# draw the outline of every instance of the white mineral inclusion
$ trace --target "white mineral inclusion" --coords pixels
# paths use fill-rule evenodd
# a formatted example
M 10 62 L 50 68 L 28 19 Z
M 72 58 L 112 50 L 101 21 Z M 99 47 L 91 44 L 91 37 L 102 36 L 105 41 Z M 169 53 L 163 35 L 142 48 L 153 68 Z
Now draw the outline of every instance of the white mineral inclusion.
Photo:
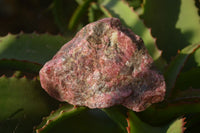
M 110 38 L 111 42 L 111 46 L 115 46 L 113 45 L 117 44 L 118 40 L 118 32 L 113 32 Z

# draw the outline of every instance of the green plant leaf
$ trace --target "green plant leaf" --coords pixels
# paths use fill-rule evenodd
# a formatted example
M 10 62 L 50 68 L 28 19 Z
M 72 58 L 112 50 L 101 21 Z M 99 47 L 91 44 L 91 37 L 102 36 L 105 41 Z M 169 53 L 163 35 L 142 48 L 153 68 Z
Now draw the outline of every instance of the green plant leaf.
M 4 37 L 0 37 L 0 60 L 5 59 L 12 60 L 12 59 L 20 61 L 25 61 L 32 62 L 36 63 L 43 64 L 47 61 L 51 59 L 53 56 L 61 47 L 63 45 L 70 39 L 59 36 L 55 36 L 47 34 L 38 34 L 32 33 L 34 34 L 22 34 L 14 35 L 8 34 L 8 35 Z
M 183 126 L 187 123 L 183 121 L 185 121 L 185 118 L 181 118 L 176 120 L 168 127 L 170 128 L 168 128 L 166 133 L 183 133 L 184 132 L 186 128 Z
M 84 3 L 85 0 L 76 0 L 76 1 L 79 5 Z
M 194 59 L 196 62 L 198 67 L 200 67 L 200 49 L 197 49 L 195 53 L 194 54 Z
M 172 92 L 172 88 L 174 87 L 177 77 L 184 65 L 189 56 L 194 52 L 195 52 L 196 49 L 200 47 L 200 44 L 192 44 L 194 45 L 190 45 L 180 51 L 173 61 L 171 61 L 168 67 L 165 72 L 165 78 L 167 86 L 167 90 L 166 97 L 169 97 L 170 96 Z
M 52 10 L 54 17 L 55 22 L 61 32 L 63 32 L 67 30 L 67 23 L 66 25 L 67 21 L 65 18 L 66 18 L 64 12 L 65 12 L 63 6 L 63 1 L 61 0 L 54 0 L 53 2 L 53 6 Z
M 73 12 L 71 11 L 73 11 L 75 6 L 77 6 L 77 5 L 76 1 L 70 0 L 53 0 L 52 5 L 51 3 L 51 7 L 54 18 L 55 23 L 59 29 L 60 32 L 65 34 L 66 33 L 67 33 L 68 28 L 68 24 L 71 16 Z M 81 0 L 78 1 L 81 2 Z
M 154 125 L 163 124 L 167 122 L 170 122 L 171 120 L 184 115 L 187 114 L 195 113 L 199 113 L 200 111 L 200 106 L 199 102 L 194 99 L 190 100 L 190 98 L 188 99 L 185 98 L 184 100 L 182 99 L 178 99 L 175 101 L 170 102 L 172 103 L 168 103 L 165 105 L 155 104 L 150 107 L 146 110 L 142 112 L 138 113 L 138 114 L 143 121 L 150 123 Z
M 95 10 L 98 10 L 99 7 L 98 6 L 96 3 L 92 2 L 88 10 L 88 18 L 89 22 L 94 22 L 95 20 Z
M 198 10 L 195 5 L 195 1 L 193 0 L 194 1 L 181 0 L 179 16 L 178 20 L 176 24 L 176 28 L 180 29 L 181 31 L 181 32 L 189 42 L 190 44 L 193 43 L 198 43 L 200 40 L 199 35 L 200 37 L 200 22 L 199 24 L 200 18 L 198 14 Z
M 126 127 L 128 126 L 127 124 L 126 117 L 126 113 L 125 115 L 123 110 L 122 112 L 122 108 L 116 106 L 114 107 L 113 107 L 102 109 L 116 124 L 117 122 L 117 125 L 121 128 L 124 133 L 126 133 Z
M 24 132 L 32 132 L 33 128 L 33 126 L 37 125 L 42 120 L 42 116 L 49 114 L 51 110 L 58 106 L 58 102 L 57 102 L 48 96 L 42 89 L 38 80 L 29 80 L 24 77 L 19 79 L 14 77 L 9 78 L 5 77 L 1 77 L 0 80 L 0 108 L 1 106 L 0 113 L 0 132 L 4 133 L 13 132 L 19 133 Z
M 74 107 L 71 105 L 66 105 L 60 108 L 56 111 L 51 113 L 50 116 L 46 117 L 41 124 L 37 127 L 36 132 L 39 133 L 44 133 L 49 131 L 53 126 L 61 121 L 63 121 L 63 119 L 66 119 L 75 115 L 76 115 L 86 109 L 85 107 Z
M 176 28 L 180 29 L 182 33 L 189 43 L 190 44 L 192 44 L 200 42 L 200 22 L 200 18 L 198 14 L 198 10 L 195 5 L 195 1 L 193 0 L 194 1 L 181 0 L 181 2 L 179 18 L 176 24 Z M 199 49 L 195 51 L 194 55 L 194 59 L 197 64 L 197 66 L 200 66 L 200 49 Z
M 121 131 L 119 127 L 108 118 L 104 112 L 98 109 L 87 109 L 84 107 L 73 108 L 73 106 L 67 105 L 63 107 L 62 107 L 57 111 L 52 113 L 49 117 L 45 118 L 43 122 L 36 130 L 37 133 L 51 133 L 64 132 L 81 133 L 79 132 L 88 133 L 93 133 L 93 132 L 97 133 L 101 133 L 103 132 L 108 133 L 113 132 L 117 133 L 121 133 Z
M 128 124 L 128 128 L 127 129 L 129 133 L 148 133 L 146 132 L 151 133 L 165 133 L 161 130 L 163 129 L 158 127 L 153 127 L 145 123 L 138 118 L 134 112 L 130 111 L 128 112 L 128 116 L 129 116 L 127 120 Z
M 193 0 L 162 0 L 164 1 L 156 0 L 145 0 L 143 6 L 144 4 L 144 14 L 143 16 L 145 24 L 152 29 L 152 35 L 157 38 L 156 42 L 157 42 L 158 47 L 163 50 L 163 55 L 168 61 L 172 58 L 171 57 L 176 55 L 177 50 L 186 47 L 187 45 L 196 43 L 200 41 L 200 25 L 199 23 L 200 19 L 197 12 L 197 8 L 195 6 L 195 1 Z M 198 55 L 200 55 L 200 51 L 198 51 Z
M 196 89 L 200 89 L 200 83 L 199 85 L 200 77 L 200 67 L 196 68 L 194 68 L 188 71 L 180 73 L 176 81 L 175 88 L 177 88 L 177 90 L 185 90 L 191 88 Z
M 125 113 L 128 110 L 122 110 L 122 108 L 116 107 L 112 107 L 110 108 L 102 109 L 110 118 L 116 122 L 123 131 L 124 133 L 128 131 L 128 133 L 165 133 L 171 133 L 172 129 L 174 132 L 175 133 L 181 133 L 185 130 L 184 125 L 185 125 L 184 118 L 178 119 L 173 122 L 168 122 L 169 124 L 162 125 L 158 127 L 159 126 L 152 126 L 142 121 L 134 112 L 129 110 L 128 113 L 128 119 Z M 155 114 L 153 114 L 155 115 L 150 117 L 153 117 L 157 115 Z M 174 118 L 172 116 L 170 120 Z M 173 128 L 176 128 L 174 131 Z
M 73 28 L 74 30 L 75 25 L 76 27 L 79 21 L 83 15 L 87 10 L 88 9 L 91 2 L 91 0 L 86 0 L 81 4 L 79 5 L 75 11 L 70 19 L 68 27 L 68 29 L 72 30 Z
M 134 7 L 134 9 L 140 8 L 142 3 L 142 0 L 127 0 L 127 1 L 131 7 Z
M 130 133 L 148 133 L 146 132 L 151 133 L 183 133 L 185 129 L 184 127 L 185 123 L 184 120 L 186 119 L 182 118 L 178 119 L 171 123 L 164 126 L 158 127 L 154 127 L 145 123 L 138 118 L 135 114 L 134 112 L 130 111 L 129 110 L 128 116 L 129 116 L 127 120 L 129 125 L 127 129 Z
M 24 72 L 33 73 L 36 75 L 38 75 L 40 68 L 41 70 L 42 65 L 36 63 L 25 61 L 21 61 L 13 59 L 1 59 L 0 62 L 0 72 L 3 72 L 7 70 L 19 70 Z
M 91 2 L 90 6 L 88 10 L 88 18 L 89 22 L 93 22 L 100 19 L 105 17 L 103 13 L 102 13 L 100 9 L 100 5 L 94 2 Z
M 185 101 L 189 102 L 189 100 L 192 101 L 196 102 L 200 101 L 200 85 L 199 83 L 200 79 L 199 74 L 200 76 L 200 68 L 194 68 L 190 70 L 189 71 L 180 73 L 176 81 L 175 88 L 174 86 L 173 93 L 170 98 L 173 101 L 182 100 L 180 101 Z
M 155 43 L 155 39 L 151 36 L 150 29 L 147 28 L 142 21 L 129 5 L 124 1 L 120 0 L 103 0 L 103 1 L 101 4 L 102 8 L 101 8 L 107 17 L 115 17 L 119 18 L 122 22 L 124 24 L 128 27 L 135 33 L 141 37 L 143 39 L 144 43 L 148 50 L 150 54 L 153 58 L 155 60 L 159 59 L 161 55 L 161 51 L 156 47 Z
M 177 91 L 173 96 L 170 101 L 174 102 L 175 101 L 190 102 L 194 101 L 192 102 L 199 102 L 200 100 L 200 89 L 193 89 L 192 88 L 185 90 L 181 91 Z

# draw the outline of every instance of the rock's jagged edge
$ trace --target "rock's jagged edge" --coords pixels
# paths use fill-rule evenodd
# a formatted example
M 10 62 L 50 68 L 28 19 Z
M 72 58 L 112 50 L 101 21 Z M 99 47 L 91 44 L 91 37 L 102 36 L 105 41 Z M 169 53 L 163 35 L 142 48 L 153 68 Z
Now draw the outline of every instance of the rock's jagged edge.
M 120 20 L 116 18 L 106 18 L 89 24 L 80 30 L 73 39 L 62 47 L 53 58 L 53 59 L 46 63 L 40 72 L 41 85 L 51 96 L 61 101 L 66 101 L 74 105 L 87 106 L 90 108 L 106 108 L 117 104 L 121 104 L 135 111 L 140 111 L 144 110 L 153 103 L 154 103 L 164 100 L 165 90 L 165 82 L 163 76 L 155 70 L 151 69 L 153 60 L 145 47 L 141 38 L 133 33 L 131 30 L 122 26 Z

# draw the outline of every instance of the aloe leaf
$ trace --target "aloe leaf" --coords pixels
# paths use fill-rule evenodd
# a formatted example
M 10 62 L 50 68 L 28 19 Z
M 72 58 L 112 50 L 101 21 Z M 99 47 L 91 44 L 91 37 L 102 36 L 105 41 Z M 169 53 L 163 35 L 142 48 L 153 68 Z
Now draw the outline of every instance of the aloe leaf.
M 76 1 L 79 5 L 84 3 L 84 0 L 76 0 Z
M 55 53 L 59 50 L 61 46 L 65 44 L 69 39 L 70 38 L 66 38 L 59 36 L 55 36 L 47 34 L 38 34 L 32 33 L 34 34 L 22 34 L 14 35 L 8 34 L 8 35 L 4 37 L 0 37 L 0 60 L 5 59 L 12 60 L 12 59 L 20 61 L 26 61 L 36 63 L 43 64 L 47 61 L 51 59 Z
M 188 40 L 191 45 L 192 42 L 192 44 L 200 42 L 200 36 L 200 18 L 198 14 L 198 10 L 195 5 L 195 1 L 191 1 L 183 0 L 181 2 L 179 18 L 176 24 L 176 28 L 180 29 L 181 31 L 181 32 L 184 36 Z M 200 49 L 198 49 L 194 54 L 194 59 L 197 64 L 197 66 L 200 66 Z M 185 10 L 187 9 L 188 11 Z
M 67 19 L 66 21 L 65 16 L 64 11 L 65 13 L 63 6 L 63 1 L 61 0 L 54 0 L 53 2 L 53 6 L 52 10 L 54 17 L 55 22 L 61 32 L 63 32 L 67 30 L 67 25 L 66 27 Z
M 198 67 L 200 67 L 200 49 L 197 49 L 195 53 L 194 54 L 194 59 L 196 62 Z
M 123 113 L 122 108 L 118 107 L 112 107 L 108 108 L 102 109 L 116 124 L 117 122 L 117 125 L 121 128 L 124 133 L 126 133 L 126 127 L 128 126 L 127 123 L 126 119 L 126 115 Z
M 66 105 L 60 108 L 56 111 L 51 113 L 50 116 L 49 116 L 45 118 L 44 119 L 42 123 L 37 127 L 36 132 L 39 133 L 44 133 L 49 131 L 47 130 L 50 130 L 54 125 L 58 123 L 64 119 L 66 119 L 75 115 L 76 115 L 86 109 L 85 107 L 74 107 L 71 105 Z
M 106 17 L 114 17 L 109 11 L 109 10 L 102 5 L 99 5 L 99 6 L 101 10 L 104 14 Z
M 173 122 L 167 122 L 170 124 L 166 124 L 162 126 L 152 126 L 144 122 L 132 111 L 128 111 L 128 117 L 123 113 L 122 108 L 116 107 L 112 107 L 110 108 L 102 109 L 110 118 L 114 120 L 123 131 L 124 133 L 128 132 L 129 133 L 165 133 L 167 132 L 171 133 L 172 131 L 173 130 L 174 132 L 175 133 L 181 133 L 185 130 L 184 125 L 185 125 L 184 118 L 178 119 Z M 156 116 L 156 114 L 155 113 L 152 117 Z M 176 128 L 175 130 L 172 129 Z M 172 116 L 171 119 L 173 119 Z
M 94 2 L 91 2 L 90 6 L 88 10 L 88 18 L 89 22 L 93 22 L 97 20 L 105 17 L 103 13 L 101 12 L 100 7 L 101 9 L 100 5 Z
M 129 111 L 128 114 L 129 118 L 128 116 L 127 122 L 128 120 L 128 125 L 129 125 L 127 129 L 130 133 L 148 133 L 146 132 L 151 133 L 183 133 L 185 129 L 184 127 L 185 123 L 184 120 L 186 119 L 182 118 L 178 119 L 173 122 L 169 124 L 167 124 L 163 126 L 158 127 L 152 126 L 146 123 L 145 123 L 137 117 L 137 116 L 133 111 Z
M 200 18 L 198 14 L 198 10 L 195 5 L 195 1 L 193 1 L 181 0 L 179 16 L 178 20 L 176 24 L 176 28 L 180 29 L 182 34 L 186 37 L 190 44 L 191 43 L 198 43 L 200 40 L 199 35 L 200 37 L 200 23 L 199 25 Z
M 196 43 L 200 41 L 200 26 L 199 21 L 200 19 L 197 12 L 197 8 L 195 6 L 194 0 L 176 0 L 178 1 L 170 0 L 162 0 L 164 1 L 156 0 L 145 0 L 143 6 L 144 4 L 144 12 L 143 16 L 145 24 L 152 29 L 152 32 L 153 36 L 157 38 L 157 44 L 159 48 L 163 50 L 163 55 L 168 61 L 172 58 L 171 57 L 176 55 L 177 50 L 186 47 L 187 45 Z M 198 50 L 198 55 L 200 54 Z
M 140 8 L 142 3 L 142 0 L 127 0 L 127 1 L 131 7 L 134 7 L 134 9 Z
M 0 61 L 0 72 L 3 72 L 7 70 L 19 70 L 24 72 L 33 73 L 37 75 L 38 75 L 39 70 L 41 69 L 42 65 L 39 64 L 26 61 L 21 61 L 13 59 L 3 59 L 1 60 Z
M 200 44 L 192 44 L 194 45 L 190 45 L 180 51 L 173 61 L 171 61 L 168 67 L 165 72 L 165 78 L 167 86 L 167 91 L 166 96 L 168 97 L 172 92 L 172 88 L 174 87 L 177 77 L 184 65 L 190 55 L 194 52 L 195 52 L 196 49 L 200 47 Z
M 81 18 L 82 15 L 83 17 L 83 15 L 87 10 L 91 2 L 91 0 L 86 0 L 81 4 L 79 5 L 75 11 L 70 19 L 68 27 L 68 29 L 72 30 L 73 28 L 74 30 L 75 25 L 76 27 L 78 23 Z
M 138 118 L 134 112 L 130 111 L 128 113 L 128 120 L 127 118 L 128 125 L 127 129 L 128 133 L 147 133 L 145 132 L 152 133 L 164 133 L 161 131 L 163 130 L 158 127 L 153 127 L 145 123 Z
M 36 130 L 37 133 L 48 133 L 67 132 L 78 133 L 82 132 L 87 133 L 93 133 L 93 132 L 97 133 L 101 133 L 103 132 L 108 133 L 112 132 L 117 133 L 121 133 L 121 131 L 119 127 L 108 118 L 104 112 L 98 109 L 88 109 L 84 107 L 80 107 L 74 108 L 72 106 L 68 105 L 63 107 L 52 113 L 51 114 L 49 117 L 45 118 L 43 122 Z M 64 112 L 61 110 L 65 110 Z
M 172 102 L 176 101 L 180 101 L 185 102 L 183 101 L 188 102 L 196 102 L 200 101 L 200 89 L 195 89 L 191 88 L 183 91 L 176 91 L 178 92 L 174 94 L 174 98 L 173 96 L 170 101 Z
M 38 124 L 41 120 L 42 116 L 49 114 L 51 110 L 58 106 L 58 103 L 47 95 L 42 89 L 38 80 L 29 80 L 24 77 L 19 79 L 15 77 L 8 78 L 6 77 L 1 77 L 0 80 L 0 108 L 1 106 L 0 113 L 0 132 L 17 132 L 15 133 L 24 132 L 32 132 L 33 128 L 33 126 Z
M 200 67 L 196 68 L 194 68 L 188 71 L 180 73 L 176 81 L 175 88 L 177 88 L 179 90 L 185 90 L 191 88 L 196 89 L 200 89 L 200 83 L 199 85 L 200 77 Z
M 176 120 L 171 124 L 169 126 L 169 128 L 168 128 L 166 133 L 182 133 L 187 129 L 184 127 L 186 123 L 185 120 L 185 118 L 181 118 Z
M 88 18 L 89 22 L 94 22 L 95 20 L 95 10 L 99 9 L 98 8 L 98 5 L 97 4 L 93 2 L 93 4 L 92 2 L 88 10 Z
M 199 74 L 200 76 L 200 68 L 194 68 L 190 70 L 189 71 L 180 73 L 175 85 L 173 94 L 170 99 L 172 100 L 170 101 L 183 101 L 187 102 L 191 101 L 196 102 L 200 101 L 200 85 L 199 83 L 200 79 Z
M 177 99 L 177 100 L 164 106 L 164 105 L 155 104 L 150 107 L 146 110 L 142 112 L 138 113 L 141 119 L 145 121 L 146 122 L 153 124 L 160 124 L 168 122 L 175 118 L 185 115 L 185 114 L 198 113 L 200 112 L 200 105 L 198 101 L 195 101 L 193 98 L 190 102 L 190 99 L 186 99 L 182 100 L 183 99 Z
M 132 8 L 124 1 L 120 0 L 103 0 L 103 2 L 101 4 L 102 8 L 101 8 L 107 17 L 115 17 L 119 18 L 122 22 L 124 24 L 143 39 L 144 43 L 153 59 L 156 60 L 160 58 L 162 52 L 159 50 L 155 44 L 155 39 L 151 36 L 150 29 L 147 28 L 142 21 L 138 16 L 136 12 L 134 12 Z
M 62 33 L 66 34 L 68 29 L 68 27 L 67 27 L 71 16 L 72 14 L 71 10 L 72 11 L 73 11 L 75 6 L 77 5 L 76 1 L 69 0 L 65 1 L 67 0 L 53 0 L 51 7 L 54 18 L 55 23 L 59 29 L 61 33 Z M 81 2 L 81 0 L 78 1 Z

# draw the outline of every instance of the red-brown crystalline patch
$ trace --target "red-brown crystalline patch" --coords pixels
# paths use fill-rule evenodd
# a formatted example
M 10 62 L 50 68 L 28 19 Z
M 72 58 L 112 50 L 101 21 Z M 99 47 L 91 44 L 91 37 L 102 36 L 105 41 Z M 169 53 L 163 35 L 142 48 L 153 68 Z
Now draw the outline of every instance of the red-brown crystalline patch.
M 128 97 L 125 100 L 122 104 L 123 105 L 126 107 L 135 111 L 143 111 L 153 103 L 156 103 L 161 101 L 164 99 L 165 89 L 165 84 L 163 76 L 159 74 L 155 71 L 151 70 L 145 70 L 147 71 L 140 72 L 135 78 L 135 79 L 132 84 L 135 88 L 135 91 Z
M 121 104 L 136 111 L 141 111 L 153 103 L 158 102 L 163 100 L 165 92 L 165 84 L 163 76 L 156 71 L 150 69 L 153 62 L 145 47 L 140 37 L 136 35 L 129 29 L 122 26 L 119 19 L 115 18 L 106 18 L 87 25 L 79 31 L 73 39 L 62 47 L 53 58 L 52 60 L 48 61 L 40 71 L 40 78 L 42 87 L 53 97 L 59 100 L 68 102 L 74 105 L 87 106 L 90 108 L 106 108 L 117 104 Z

